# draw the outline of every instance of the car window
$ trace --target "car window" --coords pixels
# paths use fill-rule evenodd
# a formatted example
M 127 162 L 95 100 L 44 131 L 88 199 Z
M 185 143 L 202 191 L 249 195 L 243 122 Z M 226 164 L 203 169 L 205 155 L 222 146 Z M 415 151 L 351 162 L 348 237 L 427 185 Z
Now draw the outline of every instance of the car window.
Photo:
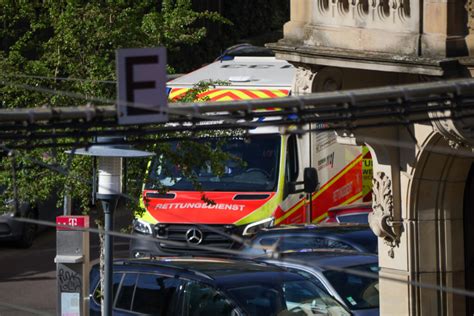
M 263 246 L 271 246 L 277 242 L 278 238 L 276 237 L 265 237 L 267 238 L 262 238 L 259 242 L 260 245 Z
M 368 213 L 364 213 L 360 214 L 355 214 L 341 215 L 337 216 L 337 218 L 338 222 L 343 223 L 355 223 L 368 224 Z
M 332 298 L 324 291 L 317 287 L 316 284 L 308 280 L 276 280 L 276 282 L 269 284 L 243 286 L 230 289 L 229 291 L 242 305 L 250 315 L 280 316 L 301 315 L 330 315 L 349 316 L 350 314 L 336 301 Z
M 184 298 L 183 315 L 188 316 L 228 316 L 238 315 L 237 314 L 235 305 L 222 294 L 215 289 L 207 285 L 196 282 L 190 282 L 185 285 Z
M 140 274 L 138 279 L 133 298 L 133 302 L 132 311 L 148 315 L 170 315 L 173 313 L 172 308 L 176 299 L 176 296 L 180 286 L 183 282 L 180 280 L 175 278 L 153 274 Z
M 231 289 L 230 291 L 241 303 L 250 315 L 277 315 L 279 311 L 283 310 L 282 294 L 277 289 L 270 286 L 258 285 L 250 285 Z
M 278 248 L 279 251 L 303 249 L 326 248 L 328 244 L 324 238 L 305 236 L 284 236 L 280 238 Z
M 348 306 L 352 309 L 357 310 L 355 309 L 375 308 L 379 307 L 379 292 L 378 279 L 351 274 L 341 271 L 325 271 L 323 273 L 329 282 Z M 366 273 L 377 274 L 379 269 L 377 264 L 367 264 L 365 265 L 353 266 L 349 269 L 364 271 Z
M 115 297 L 119 286 L 121 281 L 122 281 L 123 273 L 114 273 L 113 276 L 112 284 L 113 290 L 113 297 Z M 96 304 L 100 305 L 101 303 L 101 299 L 103 294 L 101 288 L 100 282 L 99 282 L 94 292 L 93 297 L 94 300 Z
M 327 239 L 327 248 L 336 249 L 354 250 L 356 249 L 353 247 L 343 242 L 329 239 Z
M 287 267 L 286 268 L 287 270 L 293 272 L 297 273 L 310 280 L 314 282 L 317 286 L 326 291 L 327 291 L 325 287 L 319 278 L 312 274 L 303 270 L 295 268 Z
M 324 291 L 312 282 L 304 280 L 306 281 L 288 281 L 283 283 L 283 289 L 286 307 L 288 312 L 282 315 L 333 315 L 348 316 L 350 315 L 336 300 L 331 297 Z
M 124 277 L 119 290 L 118 295 L 116 299 L 115 307 L 120 309 L 129 310 L 131 306 L 133 295 L 135 289 L 136 281 L 138 274 L 136 273 L 127 273 Z

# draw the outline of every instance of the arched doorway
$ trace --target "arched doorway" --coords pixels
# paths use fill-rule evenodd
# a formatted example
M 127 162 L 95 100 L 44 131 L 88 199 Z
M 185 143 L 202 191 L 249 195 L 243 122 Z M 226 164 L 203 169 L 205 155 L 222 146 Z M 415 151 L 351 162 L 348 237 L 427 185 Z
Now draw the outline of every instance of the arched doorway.
M 413 219 L 413 228 L 412 235 L 409 239 L 410 248 L 409 265 L 414 280 L 423 283 L 429 283 L 448 287 L 465 288 L 468 278 L 472 285 L 472 268 L 467 275 L 467 257 L 470 256 L 472 262 L 473 249 L 472 238 L 473 231 L 472 212 L 474 201 L 474 172 L 471 167 L 473 163 L 472 152 L 459 149 L 453 149 L 445 138 L 436 133 L 432 133 L 427 139 L 418 157 L 410 183 L 409 196 L 407 200 L 409 212 L 408 217 Z M 429 290 L 413 287 L 410 292 L 412 313 L 418 315 L 473 315 L 467 304 L 472 304 L 472 300 L 466 301 L 465 297 L 445 292 Z M 470 221 L 470 226 L 466 221 Z
M 474 291 L 474 166 L 472 164 L 466 184 L 466 188 L 464 196 L 464 237 L 465 277 L 466 289 Z M 466 297 L 466 315 L 470 316 L 474 315 L 474 297 Z

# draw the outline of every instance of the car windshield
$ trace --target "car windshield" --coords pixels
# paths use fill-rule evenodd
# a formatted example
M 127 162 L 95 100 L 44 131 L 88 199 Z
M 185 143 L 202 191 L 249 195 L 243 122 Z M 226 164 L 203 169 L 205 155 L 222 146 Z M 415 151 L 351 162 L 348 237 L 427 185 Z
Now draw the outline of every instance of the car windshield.
M 337 216 L 338 222 L 343 223 L 355 223 L 368 224 L 368 213 L 361 213 L 357 214 L 341 215 Z
M 276 315 L 280 316 L 289 315 L 307 315 L 348 316 L 350 315 L 340 304 L 327 294 L 314 283 L 308 280 L 295 280 L 287 281 L 283 280 L 280 282 L 267 283 L 256 285 L 248 285 L 240 287 L 232 288 L 228 291 L 235 297 L 250 315 Z
M 379 290 L 378 279 L 370 278 L 339 271 L 325 271 L 323 273 L 327 279 L 339 295 L 349 308 L 355 310 L 360 309 L 375 308 L 379 308 Z M 353 266 L 347 269 L 355 269 L 363 272 L 378 273 L 379 268 L 377 264 L 368 264 L 364 265 Z
M 230 159 L 224 162 L 224 171 L 222 175 L 217 175 L 210 163 L 203 167 L 192 170 L 196 179 L 201 185 L 203 191 L 272 191 L 276 190 L 280 151 L 280 136 L 276 134 L 274 135 L 255 135 L 250 137 L 240 138 L 232 138 L 226 139 L 221 147 L 222 151 L 229 154 Z M 185 191 L 196 191 L 192 181 L 184 176 L 179 167 L 172 165 L 170 161 L 165 160 L 163 156 L 157 156 L 152 163 L 145 189 L 156 189 L 158 183 L 166 187 L 170 190 Z M 169 144 L 173 150 L 179 148 L 180 142 L 173 142 Z M 219 141 L 204 140 L 201 142 L 210 142 L 214 147 Z

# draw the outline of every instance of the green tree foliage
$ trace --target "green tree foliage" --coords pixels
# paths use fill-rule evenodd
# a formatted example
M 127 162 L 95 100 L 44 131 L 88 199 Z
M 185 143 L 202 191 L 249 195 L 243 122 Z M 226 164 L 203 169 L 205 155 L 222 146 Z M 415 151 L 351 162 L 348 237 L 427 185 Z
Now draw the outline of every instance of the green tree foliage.
M 119 48 L 165 46 L 171 55 L 182 48 L 197 45 L 206 35 L 205 22 L 230 23 L 217 13 L 205 11 L 197 12 L 193 10 L 190 0 L 143 0 L 137 1 L 115 0 L 62 0 L 26 1 L 0 0 L 0 70 L 0 99 L 2 108 L 23 108 L 43 106 L 65 106 L 84 105 L 89 102 L 88 97 L 115 99 L 115 85 L 105 81 L 115 81 L 115 50 Z M 91 159 L 78 157 L 71 160 L 62 150 L 36 148 L 32 145 L 29 150 L 19 151 L 1 160 L 0 183 L 6 184 L 8 195 L 12 196 L 13 189 L 12 172 L 14 163 L 16 165 L 18 196 L 23 200 L 33 202 L 43 199 L 54 191 L 61 197 L 66 181 L 73 196 L 81 201 L 84 209 L 90 196 Z M 129 177 L 143 178 L 143 162 L 131 163 Z M 18 84 L 58 91 L 54 94 L 26 90 Z M 59 92 L 65 91 L 83 95 L 84 99 L 73 98 Z M 68 169 L 68 177 L 53 170 L 58 167 Z M 174 72 L 175 64 L 169 64 L 169 73 Z M 57 140 L 63 142 L 72 140 Z

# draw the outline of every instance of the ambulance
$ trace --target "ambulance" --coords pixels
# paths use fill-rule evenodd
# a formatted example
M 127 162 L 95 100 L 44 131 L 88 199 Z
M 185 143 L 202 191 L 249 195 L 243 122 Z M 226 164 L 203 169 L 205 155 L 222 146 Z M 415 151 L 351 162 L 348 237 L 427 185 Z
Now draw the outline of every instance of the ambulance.
M 290 132 L 293 127 L 265 127 L 251 128 L 244 136 L 226 138 L 221 149 L 236 158 L 225 162 L 224 174 L 218 175 L 209 167 L 193 171 L 201 186 L 199 191 L 176 167 L 172 177 L 164 172 L 167 162 L 158 154 L 150 163 L 141 198 L 143 212 L 137 213 L 133 224 L 134 234 L 152 236 L 156 242 L 145 239 L 131 239 L 130 255 L 134 257 L 188 253 L 203 249 L 236 247 L 238 238 L 229 238 L 229 236 L 250 236 L 260 229 L 275 225 L 302 223 L 317 223 L 323 220 L 331 207 L 371 201 L 372 160 L 367 147 L 337 144 L 335 132 L 313 132 L 298 135 Z M 289 97 L 295 70 L 291 64 L 270 56 L 233 56 L 229 58 L 223 58 L 193 72 L 168 82 L 169 99 L 178 99 L 198 82 L 213 80 L 226 81 L 229 85 L 217 86 L 202 92 L 200 96 L 217 102 L 222 101 Z M 168 189 L 165 193 L 158 191 L 157 182 Z M 179 142 L 170 142 L 171 149 L 179 149 Z M 315 191 L 310 188 L 314 185 L 316 173 L 319 185 Z M 305 128 L 314 128 L 314 124 Z

